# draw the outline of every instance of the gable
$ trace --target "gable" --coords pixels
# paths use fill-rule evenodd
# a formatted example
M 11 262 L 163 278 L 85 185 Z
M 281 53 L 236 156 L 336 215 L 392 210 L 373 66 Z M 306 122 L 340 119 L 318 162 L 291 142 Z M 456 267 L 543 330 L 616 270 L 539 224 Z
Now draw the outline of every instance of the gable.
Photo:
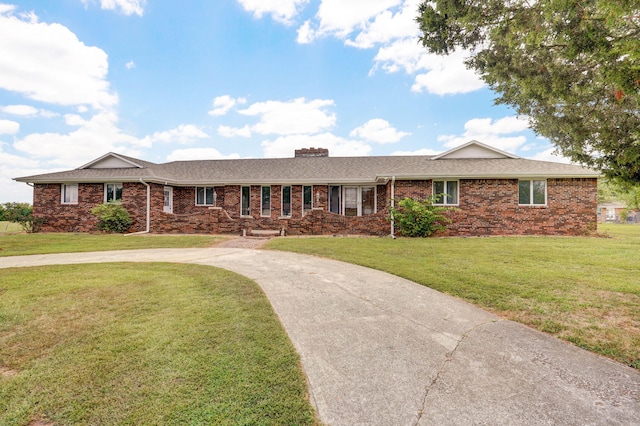
M 505 152 L 489 146 L 474 140 L 436 156 L 432 159 L 493 159 L 516 158 L 520 157 Z
M 94 169 L 137 168 L 143 168 L 142 166 L 134 162 L 113 153 L 109 153 L 91 162 L 79 167 L 79 169 Z

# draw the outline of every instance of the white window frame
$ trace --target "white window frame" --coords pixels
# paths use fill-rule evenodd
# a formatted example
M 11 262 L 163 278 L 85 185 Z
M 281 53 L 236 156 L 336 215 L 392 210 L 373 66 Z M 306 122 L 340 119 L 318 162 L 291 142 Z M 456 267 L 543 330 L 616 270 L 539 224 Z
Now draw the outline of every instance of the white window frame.
M 104 186 L 104 203 L 122 204 L 123 187 L 123 183 L 105 183 Z M 114 189 L 114 200 L 112 201 L 108 201 L 108 187 L 113 185 Z M 119 186 L 121 194 L 120 200 L 116 198 L 117 189 Z
M 352 185 L 346 185 L 342 187 L 341 200 L 341 214 L 346 217 L 346 207 L 347 201 L 346 192 L 350 189 L 356 189 L 357 191 L 356 199 L 357 207 L 357 216 L 363 216 L 363 207 L 362 200 L 363 202 L 362 192 L 363 188 L 373 188 L 374 200 L 374 210 L 371 214 L 377 213 L 377 185 L 364 185 L 360 186 Z
M 240 197 L 240 213 L 241 217 L 251 217 L 251 186 L 244 185 L 240 187 L 241 192 Z M 248 190 L 247 208 L 247 212 L 246 215 L 243 209 L 243 193 L 245 189 L 246 187 Z
M 70 205 L 74 205 L 78 204 L 78 195 L 79 185 L 76 183 L 72 184 L 61 184 L 61 204 Z M 69 201 L 66 200 L 68 194 L 69 196 L 70 194 Z
M 271 186 L 261 186 L 260 195 L 260 209 L 261 217 L 271 217 L 272 200 L 271 193 Z M 269 213 L 265 214 L 265 190 L 268 189 L 268 212 Z
M 302 215 L 304 216 L 308 211 L 312 211 L 313 209 L 313 185 L 303 185 L 302 188 Z M 310 190 L 311 198 L 310 207 L 307 209 L 305 209 L 305 188 L 308 188 L 307 187 L 311 188 Z
M 548 184 L 547 179 L 518 179 L 518 192 L 517 190 L 518 204 L 519 206 L 542 207 L 546 207 L 548 203 Z M 534 182 L 544 182 L 544 203 L 534 203 Z M 529 203 L 520 203 L 520 182 L 529 182 Z
M 292 215 L 292 186 L 290 185 L 284 185 L 282 186 L 281 187 L 281 217 L 291 217 Z M 284 201 L 284 196 L 285 188 L 289 188 L 289 210 L 288 214 L 285 214 L 284 207 L 285 202 Z
M 216 204 L 216 198 L 215 187 L 211 186 L 196 186 L 195 189 L 195 205 L 198 206 L 215 206 Z M 198 191 L 201 187 L 204 191 L 203 196 L 203 203 L 198 203 Z M 212 199 L 212 203 L 207 203 L 207 190 L 211 190 Z
M 441 199 L 437 199 L 433 204 L 436 205 L 455 206 L 459 206 L 460 196 L 460 183 L 459 179 L 434 179 L 432 182 L 432 193 L 435 197 L 442 194 L 436 193 L 436 182 L 444 182 L 444 191 L 443 195 Z M 448 198 L 449 192 L 449 182 L 455 182 L 457 189 L 456 198 L 455 202 L 449 202 Z

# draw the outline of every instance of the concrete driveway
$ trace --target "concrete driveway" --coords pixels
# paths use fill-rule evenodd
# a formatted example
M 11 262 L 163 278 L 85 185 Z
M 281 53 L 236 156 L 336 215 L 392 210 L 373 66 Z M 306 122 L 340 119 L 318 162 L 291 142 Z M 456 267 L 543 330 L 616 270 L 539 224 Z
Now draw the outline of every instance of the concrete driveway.
M 164 249 L 10 257 L 0 258 L 0 267 L 106 262 L 141 262 L 166 261 L 216 266 L 242 274 L 256 281 L 264 290 L 299 353 L 308 378 L 311 400 L 322 422 L 333 425 L 623 425 L 640 424 L 640 372 L 585 351 L 519 324 L 502 319 L 466 303 L 403 279 L 378 271 L 330 260 L 282 252 L 226 248 L 204 249 Z

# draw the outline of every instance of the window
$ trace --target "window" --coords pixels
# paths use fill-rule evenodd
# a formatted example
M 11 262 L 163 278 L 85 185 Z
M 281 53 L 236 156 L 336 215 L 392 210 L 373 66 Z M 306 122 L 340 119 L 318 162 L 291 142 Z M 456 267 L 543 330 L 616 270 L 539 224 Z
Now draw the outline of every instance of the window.
M 313 196 L 312 191 L 312 186 L 303 186 L 303 215 L 307 213 L 308 211 L 312 210 L 312 205 L 313 207 L 312 200 Z
M 343 187 L 343 214 L 346 216 L 359 216 L 372 214 L 376 212 L 376 187 Z
M 216 201 L 215 188 L 213 187 L 196 187 L 196 205 L 201 206 L 215 206 Z
M 519 205 L 546 205 L 546 180 L 519 180 Z
M 458 180 L 453 181 L 444 180 L 440 181 L 433 181 L 433 193 L 436 197 L 436 200 L 434 204 L 443 205 L 458 205 L 459 201 L 458 192 Z
M 118 203 L 122 202 L 122 198 L 123 184 L 121 183 L 106 183 L 105 186 L 105 203 Z
M 241 189 L 241 215 L 244 216 L 250 216 L 250 187 L 248 186 L 242 186 Z
M 291 216 L 291 186 L 283 186 L 282 189 L 282 216 Z
M 62 184 L 61 191 L 61 200 L 62 204 L 78 204 L 78 184 Z
M 271 186 L 262 186 L 261 189 L 261 216 L 271 216 Z
M 341 191 L 341 186 L 329 186 L 330 207 L 330 212 L 340 214 L 341 208 L 341 202 L 340 204 L 341 199 L 340 195 Z

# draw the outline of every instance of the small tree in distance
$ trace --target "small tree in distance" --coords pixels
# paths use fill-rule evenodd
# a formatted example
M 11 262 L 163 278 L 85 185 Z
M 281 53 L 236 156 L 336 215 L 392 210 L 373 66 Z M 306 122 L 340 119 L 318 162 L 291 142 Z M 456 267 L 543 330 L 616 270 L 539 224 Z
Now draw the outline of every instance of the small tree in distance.
M 428 237 L 438 231 L 445 230 L 447 226 L 452 220 L 443 213 L 457 209 L 433 204 L 440 198 L 437 196 L 431 196 L 424 200 L 406 197 L 398 202 L 398 208 L 391 208 L 391 213 L 390 220 L 393 220 L 402 235 L 408 237 Z

